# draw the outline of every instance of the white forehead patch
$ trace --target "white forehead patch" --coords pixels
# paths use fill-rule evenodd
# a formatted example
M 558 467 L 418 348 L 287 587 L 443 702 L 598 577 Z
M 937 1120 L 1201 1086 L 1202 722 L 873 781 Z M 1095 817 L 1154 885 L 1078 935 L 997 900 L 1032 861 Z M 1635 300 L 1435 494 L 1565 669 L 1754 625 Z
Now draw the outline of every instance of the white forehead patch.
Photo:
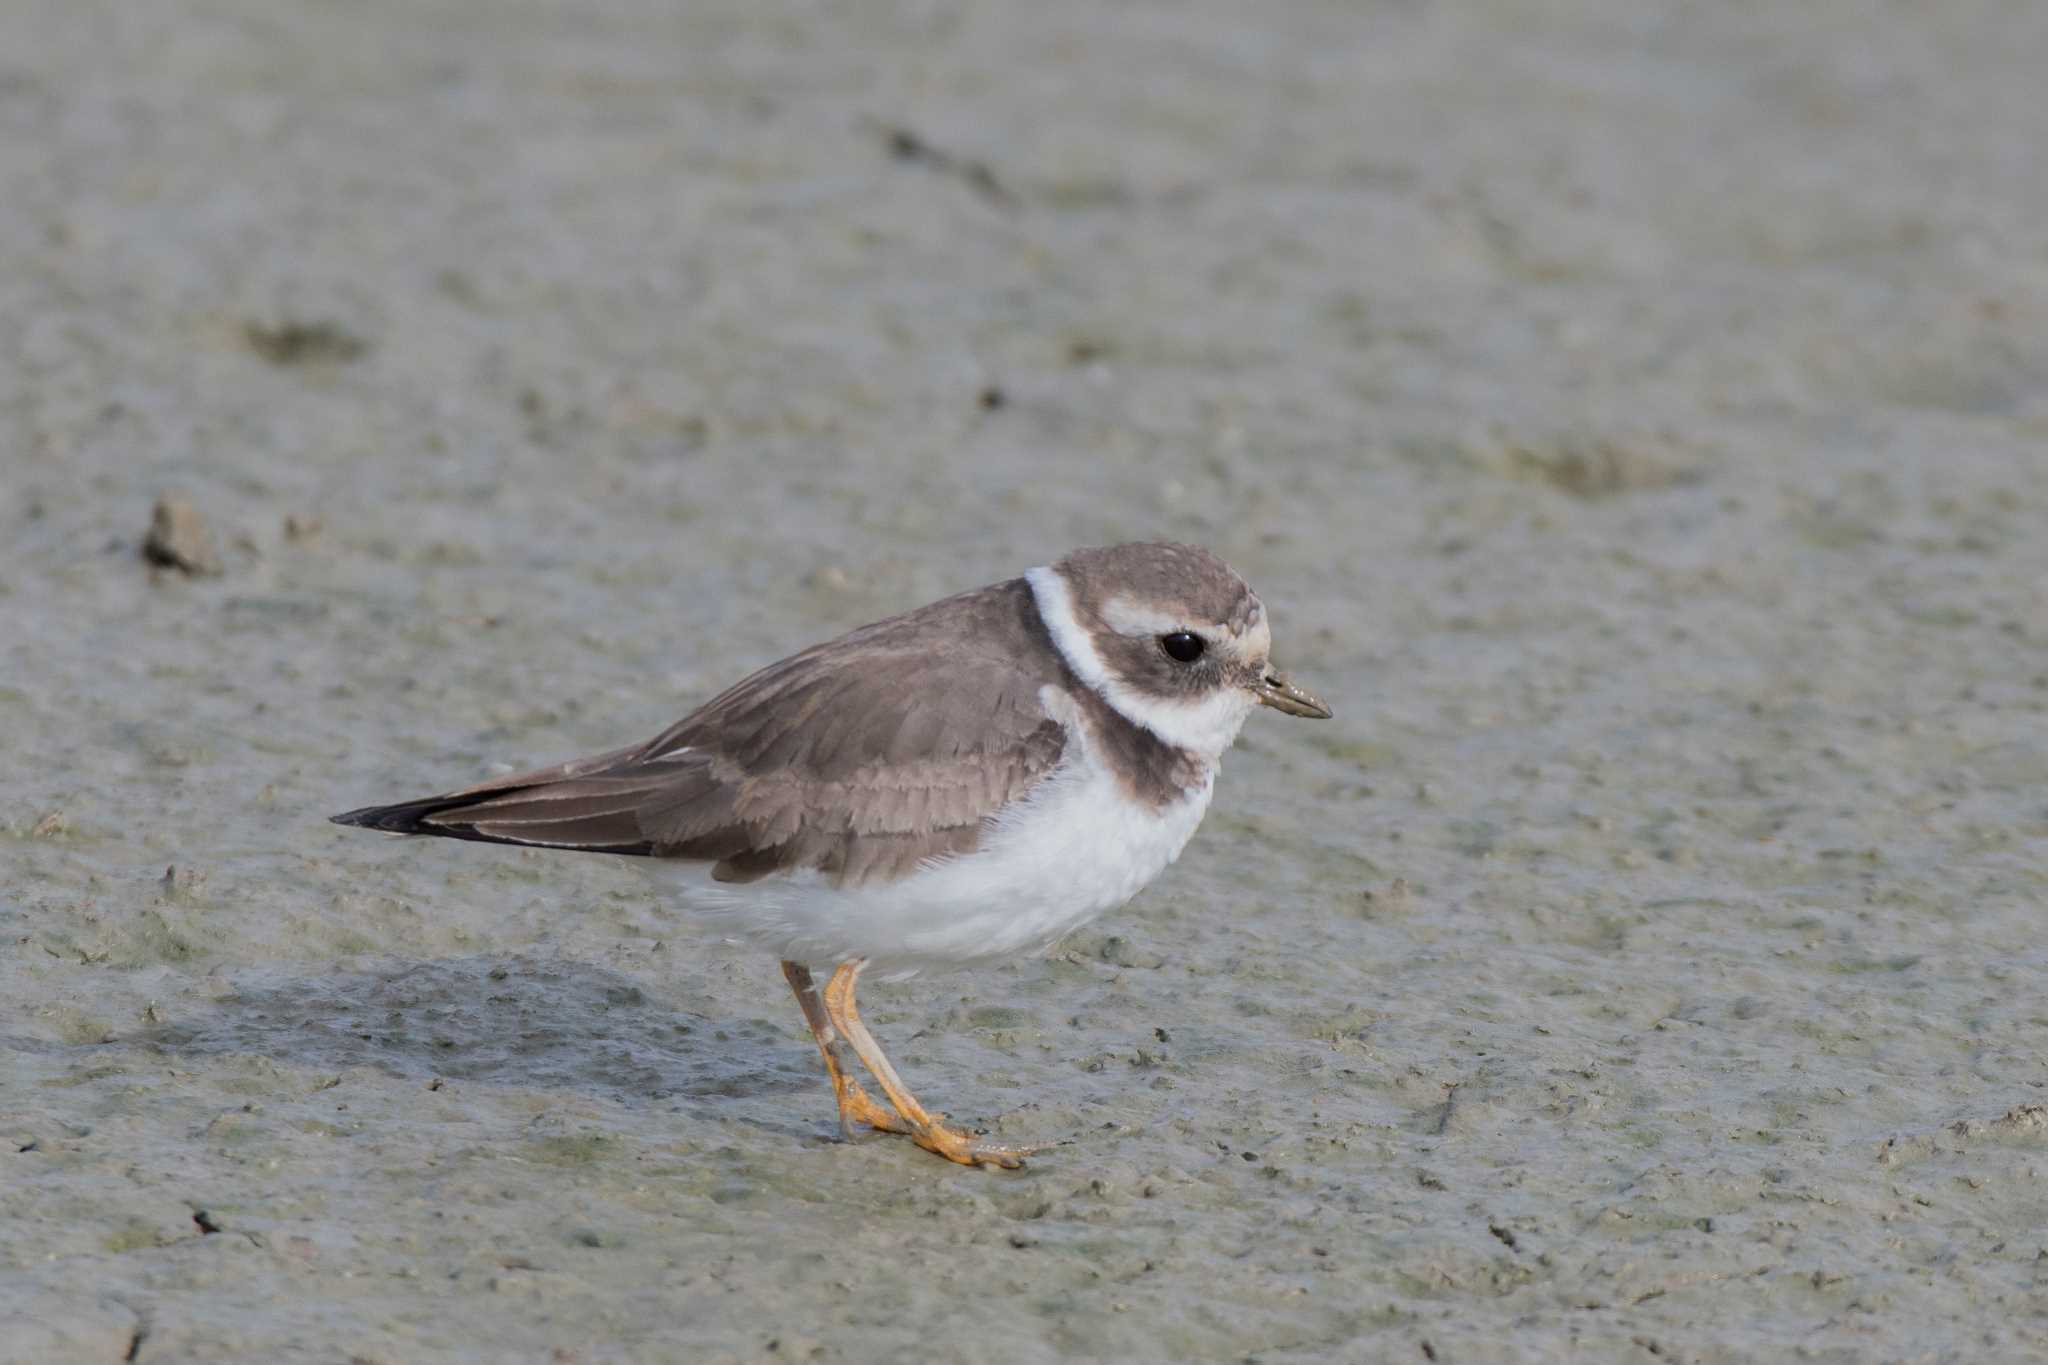
M 1240 653 L 1246 658 L 1263 658 L 1269 655 L 1271 650 L 1271 633 L 1269 621 L 1262 604 L 1255 599 L 1248 623 L 1240 639 Z

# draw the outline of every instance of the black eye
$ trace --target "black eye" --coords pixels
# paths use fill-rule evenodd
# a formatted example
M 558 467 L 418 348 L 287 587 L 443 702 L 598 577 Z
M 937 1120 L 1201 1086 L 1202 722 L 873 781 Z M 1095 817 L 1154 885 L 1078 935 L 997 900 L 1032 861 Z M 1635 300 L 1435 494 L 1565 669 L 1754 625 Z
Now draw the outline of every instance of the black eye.
M 1204 651 L 1206 642 L 1199 636 L 1189 631 L 1175 631 L 1161 636 L 1159 642 L 1164 652 L 1171 658 L 1180 663 L 1191 663 L 1200 658 Z

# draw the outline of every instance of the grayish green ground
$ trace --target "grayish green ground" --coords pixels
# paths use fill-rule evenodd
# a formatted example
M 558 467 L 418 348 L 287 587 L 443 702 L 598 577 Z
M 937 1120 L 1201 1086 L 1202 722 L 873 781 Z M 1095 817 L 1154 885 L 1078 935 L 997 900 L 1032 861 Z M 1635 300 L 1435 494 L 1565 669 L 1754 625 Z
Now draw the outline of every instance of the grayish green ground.
M 2010 1360 L 2048 1346 L 2048 777 L 2048 9 L 2029 0 L 1940 4 L 825 5 L 16 0 L 0 61 L 0 976 L 0 1359 L 27 1360 L 1399 1360 Z M 1017 1175 L 954 1169 L 899 1143 L 838 1144 L 814 1053 L 771 961 L 697 936 L 613 862 L 363 836 L 325 814 L 644 737 L 741 671 L 865 619 L 1044 561 L 1070 545 L 1167 533 L 1228 555 L 1273 604 L 1283 661 L 1339 710 L 1323 727 L 1256 716 L 1190 853 L 1153 890 L 1056 957 L 871 991 L 870 1019 L 933 1101 L 1008 1135 L 1073 1139 Z M 183 490 L 214 527 L 222 574 L 151 573 L 136 546 L 165 490 Z

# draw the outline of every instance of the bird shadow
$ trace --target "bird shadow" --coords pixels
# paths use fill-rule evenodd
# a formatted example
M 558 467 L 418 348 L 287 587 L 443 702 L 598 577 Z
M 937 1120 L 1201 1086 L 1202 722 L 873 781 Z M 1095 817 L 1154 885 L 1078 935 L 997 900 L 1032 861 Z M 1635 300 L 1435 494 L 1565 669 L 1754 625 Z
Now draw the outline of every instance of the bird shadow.
M 664 1006 L 629 976 L 569 960 L 481 955 L 311 975 L 244 976 L 210 1014 L 161 1026 L 127 1040 L 176 1056 L 263 1055 L 281 1063 L 316 1070 L 369 1067 L 398 1077 L 562 1090 L 628 1105 L 752 1098 L 817 1088 L 822 1084 L 811 1049 L 795 1044 L 783 1027 L 764 1019 L 710 1017 Z

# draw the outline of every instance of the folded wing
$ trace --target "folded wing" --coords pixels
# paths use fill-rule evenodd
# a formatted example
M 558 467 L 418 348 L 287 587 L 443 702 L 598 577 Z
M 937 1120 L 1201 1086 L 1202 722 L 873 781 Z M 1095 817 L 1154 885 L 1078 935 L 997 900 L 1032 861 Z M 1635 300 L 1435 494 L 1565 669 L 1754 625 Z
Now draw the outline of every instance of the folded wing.
M 333 817 L 341 823 L 401 833 L 709 862 L 717 880 L 743 882 L 801 869 L 813 869 L 840 886 L 896 880 L 929 859 L 973 850 L 996 813 L 1040 782 L 1057 766 L 1068 736 L 1038 703 L 1039 687 L 1055 679 L 1045 654 L 1028 646 L 1036 618 L 1021 582 L 989 588 L 854 632 L 756 672 L 650 742 L 421 800 L 364 809 Z

